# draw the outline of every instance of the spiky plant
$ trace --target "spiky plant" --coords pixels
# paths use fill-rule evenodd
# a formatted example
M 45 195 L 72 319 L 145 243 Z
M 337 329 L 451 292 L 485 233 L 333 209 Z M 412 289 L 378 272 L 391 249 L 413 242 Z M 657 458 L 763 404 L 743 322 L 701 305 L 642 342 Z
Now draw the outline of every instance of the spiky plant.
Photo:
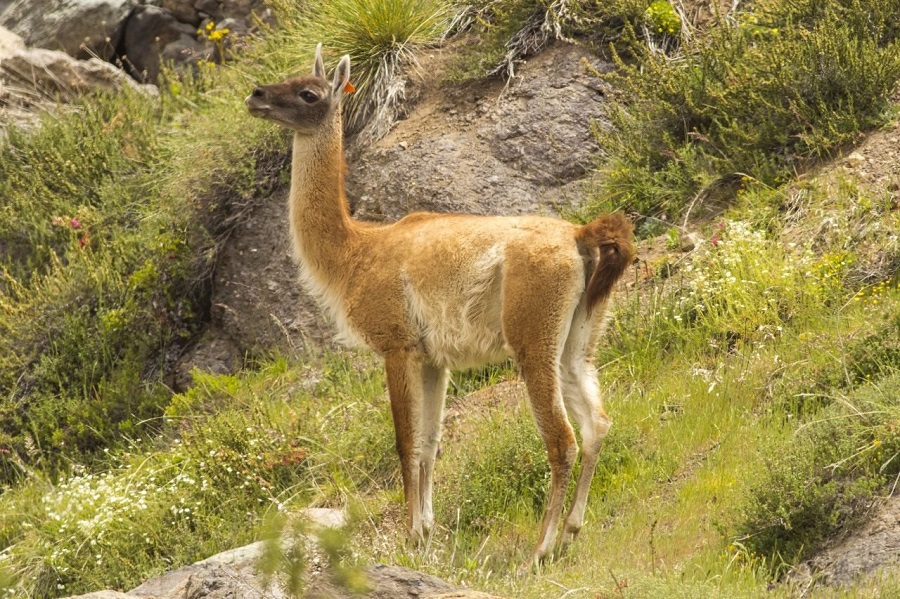
M 295 0 L 280 0 L 277 4 L 281 19 L 292 23 L 292 29 L 302 32 L 293 51 L 297 56 L 296 64 L 308 64 L 317 43 L 323 44 L 326 61 L 332 61 L 332 67 L 343 54 L 350 54 L 352 67 L 351 79 L 357 91 L 344 106 L 345 125 L 347 132 L 371 141 L 385 135 L 401 111 L 406 95 L 407 69 L 417 63 L 416 53 L 421 47 L 437 43 L 447 30 L 454 11 L 454 4 L 435 0 L 312 0 L 299 11 Z

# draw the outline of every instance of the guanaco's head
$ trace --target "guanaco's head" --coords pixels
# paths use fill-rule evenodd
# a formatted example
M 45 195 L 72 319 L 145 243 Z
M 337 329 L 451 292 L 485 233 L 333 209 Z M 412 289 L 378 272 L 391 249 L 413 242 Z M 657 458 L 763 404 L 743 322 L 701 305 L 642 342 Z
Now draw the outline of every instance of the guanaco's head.
M 317 45 L 312 76 L 292 78 L 280 83 L 257 86 L 244 101 L 251 115 L 269 120 L 300 133 L 311 135 L 322 128 L 334 115 L 339 106 L 345 92 L 349 88 L 350 62 L 349 54 L 343 57 L 334 72 L 331 81 L 327 80 L 321 49 L 321 43 Z

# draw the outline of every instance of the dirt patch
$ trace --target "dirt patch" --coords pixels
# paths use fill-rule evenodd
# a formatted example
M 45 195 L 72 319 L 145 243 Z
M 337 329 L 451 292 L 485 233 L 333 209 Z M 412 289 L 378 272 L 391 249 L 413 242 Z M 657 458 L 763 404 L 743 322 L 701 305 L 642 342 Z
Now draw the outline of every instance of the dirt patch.
M 801 589 L 807 589 L 816 584 L 823 584 L 848 586 L 885 567 L 900 564 L 900 496 L 894 495 L 877 502 L 873 507 L 870 516 L 864 525 L 850 534 L 836 540 L 813 558 L 796 567 L 788 577 L 789 583 Z

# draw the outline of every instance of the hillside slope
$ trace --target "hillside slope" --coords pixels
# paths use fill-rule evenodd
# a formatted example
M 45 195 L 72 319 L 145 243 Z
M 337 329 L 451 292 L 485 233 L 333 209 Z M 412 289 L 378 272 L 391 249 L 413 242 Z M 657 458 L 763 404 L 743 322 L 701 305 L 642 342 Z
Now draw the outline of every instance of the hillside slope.
M 0 319 L 0 416 L 0 587 L 10 596 L 55 597 L 105 588 L 131 589 L 147 578 L 251 541 L 289 538 L 306 530 L 299 513 L 308 506 L 345 509 L 350 523 L 309 556 L 300 548 L 274 552 L 263 565 L 280 581 L 298 585 L 327 560 L 339 584 L 352 587 L 371 563 L 408 567 L 507 597 L 691 597 L 890 596 L 900 587 L 894 497 L 900 470 L 900 292 L 899 105 L 887 97 L 900 75 L 900 46 L 890 7 L 771 1 L 667 39 L 647 28 L 648 3 L 618 3 L 589 24 L 569 23 L 583 48 L 557 42 L 530 59 L 507 89 L 497 79 L 453 82 L 453 65 L 471 58 L 509 15 L 544 16 L 547 6 L 491 3 L 467 41 L 422 56 L 417 101 L 384 140 L 349 154 L 358 215 L 389 220 L 413 208 L 461 208 L 484 213 L 558 210 L 572 219 L 622 207 L 638 220 L 640 256 L 617 289 L 608 326 L 596 357 L 606 407 L 614 422 L 600 459 L 583 532 L 568 552 L 525 575 L 518 568 L 530 553 L 549 484 L 546 457 L 512 364 L 454 373 L 436 483 L 436 529 L 422 549 L 407 544 L 391 420 L 381 366 L 371 354 L 327 349 L 312 356 L 305 339 L 328 338 L 329 326 L 296 289 L 283 223 L 286 136 L 249 119 L 241 102 L 249 82 L 294 72 L 291 40 L 306 39 L 288 25 L 239 61 L 172 84 L 157 103 L 141 97 L 99 98 L 4 145 L 0 181 L 12 219 L 0 222 L 0 236 L 20 243 L 22 261 L 4 259 Z M 184 348 L 181 364 L 177 383 L 168 376 Z M 671 21 L 674 5 L 653 3 Z M 58 157 L 82 156 L 76 166 Z

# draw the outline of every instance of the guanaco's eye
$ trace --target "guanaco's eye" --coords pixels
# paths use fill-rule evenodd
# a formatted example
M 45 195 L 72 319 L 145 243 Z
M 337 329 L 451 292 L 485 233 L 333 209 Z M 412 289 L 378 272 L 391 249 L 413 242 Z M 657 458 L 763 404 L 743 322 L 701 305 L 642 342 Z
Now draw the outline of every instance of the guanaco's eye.
M 315 93 L 308 90 L 301 90 L 298 94 L 301 99 L 305 102 L 311 104 L 319 100 L 319 97 Z

